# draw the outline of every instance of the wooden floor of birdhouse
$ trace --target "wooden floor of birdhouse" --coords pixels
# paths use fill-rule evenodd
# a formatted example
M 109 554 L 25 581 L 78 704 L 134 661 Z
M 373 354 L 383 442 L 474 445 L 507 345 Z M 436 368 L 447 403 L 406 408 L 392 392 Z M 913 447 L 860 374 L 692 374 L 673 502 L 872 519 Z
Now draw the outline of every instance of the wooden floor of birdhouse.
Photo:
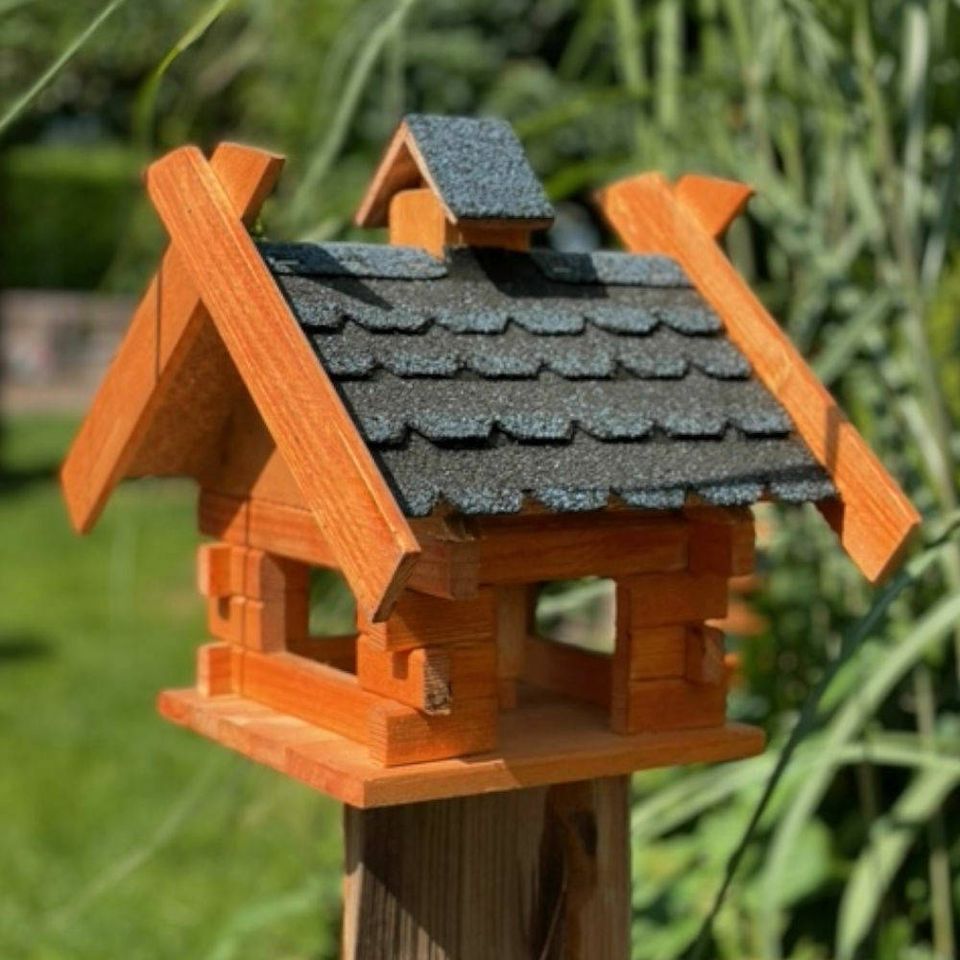
M 605 712 L 566 700 L 543 697 L 500 715 L 500 748 L 489 753 L 404 766 L 383 767 L 370 761 L 361 744 L 234 694 L 207 698 L 193 689 L 163 691 L 158 698 L 158 711 L 166 718 L 354 807 L 370 808 L 619 775 L 659 767 L 731 760 L 755 755 L 764 748 L 764 734 L 757 728 L 731 722 L 722 727 L 623 736 L 610 732 Z

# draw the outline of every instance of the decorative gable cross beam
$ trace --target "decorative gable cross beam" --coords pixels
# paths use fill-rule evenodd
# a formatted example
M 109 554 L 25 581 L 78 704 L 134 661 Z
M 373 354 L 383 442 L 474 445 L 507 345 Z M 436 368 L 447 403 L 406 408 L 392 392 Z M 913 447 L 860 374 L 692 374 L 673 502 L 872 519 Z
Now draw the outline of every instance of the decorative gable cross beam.
M 746 191 L 737 196 L 723 180 L 718 195 L 727 199 L 726 212 L 708 211 L 689 197 L 706 195 L 708 191 L 692 190 L 688 177 L 672 187 L 662 174 L 650 173 L 621 180 L 603 190 L 599 200 L 604 215 L 630 252 L 667 254 L 678 261 L 701 294 L 720 315 L 730 340 L 744 353 L 759 378 L 787 410 L 811 452 L 831 475 L 840 497 L 819 506 L 845 549 L 867 579 L 878 583 L 896 567 L 909 540 L 921 521 L 918 513 L 807 365 L 792 343 L 729 261 L 715 239 L 750 194 Z
M 253 399 L 337 562 L 351 581 L 360 609 L 374 622 L 386 617 L 420 555 L 418 542 L 322 367 L 318 364 L 244 226 L 274 184 L 281 165 L 280 157 L 236 147 L 223 149 L 215 168 L 194 147 L 173 151 L 146 171 L 147 191 L 173 243 L 134 320 L 133 325 L 63 468 L 63 483 L 72 517 L 79 530 L 89 529 L 110 492 L 131 461 L 151 415 L 205 317 L 209 316 Z M 225 183 L 218 178 L 217 166 L 231 174 Z M 118 420 L 115 411 L 127 408 L 131 414 Z M 272 349 L 261 349 L 265 336 Z
M 117 354 L 72 445 L 61 471 L 61 480 L 70 518 L 77 532 L 88 532 L 95 524 L 114 487 L 125 476 L 169 383 L 175 378 L 207 315 L 181 254 L 172 247 L 165 252 L 159 268 L 137 308 Z M 285 159 L 270 152 L 225 142 L 215 149 L 210 164 L 234 216 L 244 222 L 251 222 L 276 183 Z
M 354 588 L 360 609 L 374 621 L 384 619 L 410 576 L 419 553 L 418 543 L 325 371 L 319 366 L 282 296 L 214 172 L 196 147 L 183 147 L 150 166 L 146 179 L 147 191 L 253 399 L 305 501 Z M 270 350 L 261 349 L 264 339 L 272 345 Z

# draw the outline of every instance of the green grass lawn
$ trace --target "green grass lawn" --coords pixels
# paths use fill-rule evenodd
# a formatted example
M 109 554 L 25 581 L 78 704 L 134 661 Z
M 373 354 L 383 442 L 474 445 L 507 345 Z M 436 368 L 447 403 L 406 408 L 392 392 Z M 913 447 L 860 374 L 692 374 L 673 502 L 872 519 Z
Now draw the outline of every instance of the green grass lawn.
M 48 417 L 16 419 L 6 426 L 0 494 L 0 932 L 0 958 L 194 958 L 222 960 L 233 957 L 314 958 L 336 956 L 340 866 L 339 807 L 335 803 L 160 720 L 153 709 L 157 690 L 193 682 L 193 651 L 204 636 L 202 603 L 194 588 L 194 492 L 188 484 L 140 481 L 119 490 L 93 534 L 83 539 L 71 533 L 53 473 L 70 438 L 73 423 Z

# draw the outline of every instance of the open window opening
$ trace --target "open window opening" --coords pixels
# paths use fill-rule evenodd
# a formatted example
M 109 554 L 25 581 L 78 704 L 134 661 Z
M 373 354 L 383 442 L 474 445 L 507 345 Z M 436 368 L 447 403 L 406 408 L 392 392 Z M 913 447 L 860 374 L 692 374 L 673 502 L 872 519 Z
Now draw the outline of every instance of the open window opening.
M 536 634 L 542 639 L 596 653 L 613 654 L 616 626 L 616 585 L 612 579 L 589 577 L 576 580 L 550 582 L 540 587 L 536 598 L 535 617 Z
M 520 631 L 506 629 L 514 621 L 502 615 L 505 607 L 501 606 L 499 644 L 501 682 L 504 676 L 504 656 L 513 667 L 505 672 L 521 681 L 521 688 L 542 696 L 543 692 L 566 699 L 607 707 L 610 702 L 612 657 L 615 636 L 616 590 L 613 580 L 594 578 L 572 581 L 556 581 L 529 588 L 526 627 L 521 649 L 515 653 L 509 638 Z M 510 706 L 511 699 L 504 696 L 501 683 L 501 706 Z
M 311 568 L 309 576 L 307 634 L 301 639 L 292 638 L 287 645 L 291 652 L 328 665 L 352 674 L 356 674 L 356 600 L 340 570 L 329 568 Z

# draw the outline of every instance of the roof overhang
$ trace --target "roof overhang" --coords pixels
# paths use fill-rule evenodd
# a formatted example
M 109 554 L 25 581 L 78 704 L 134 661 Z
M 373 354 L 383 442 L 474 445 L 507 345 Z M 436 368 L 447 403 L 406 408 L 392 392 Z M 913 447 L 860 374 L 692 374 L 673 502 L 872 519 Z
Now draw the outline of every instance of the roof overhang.
M 649 173 L 620 180 L 603 190 L 598 198 L 603 214 L 630 252 L 663 253 L 676 259 L 703 296 L 719 314 L 731 340 L 749 360 L 759 378 L 784 406 L 814 457 L 823 465 L 839 491 L 839 498 L 820 508 L 852 560 L 871 583 L 882 580 L 896 567 L 922 518 L 785 334 L 715 242 L 722 226 L 746 203 L 750 190 L 732 188 L 730 180 L 717 183 L 717 203 L 709 202 L 710 178 L 687 178 L 672 186 L 661 173 Z
M 146 173 L 147 192 L 171 239 L 171 246 L 72 446 L 62 470 L 63 489 L 74 525 L 81 531 L 90 529 L 117 481 L 126 475 L 194 340 L 207 325 L 213 324 L 305 501 L 356 594 L 359 607 L 370 620 L 385 619 L 419 556 L 419 544 L 330 380 L 316 359 L 244 225 L 275 181 L 281 159 L 235 147 L 210 164 L 195 147 L 183 147 L 154 163 Z M 276 350 L 262 351 L 264 333 L 276 344 Z

